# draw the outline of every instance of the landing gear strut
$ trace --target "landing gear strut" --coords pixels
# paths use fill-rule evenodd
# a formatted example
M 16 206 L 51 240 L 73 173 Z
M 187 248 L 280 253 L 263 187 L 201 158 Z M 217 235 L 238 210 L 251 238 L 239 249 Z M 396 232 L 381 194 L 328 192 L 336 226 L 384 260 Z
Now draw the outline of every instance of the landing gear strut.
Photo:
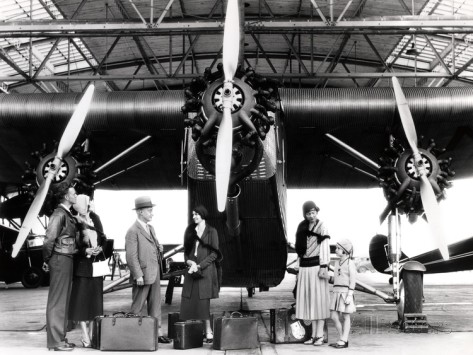
M 418 262 L 410 261 L 401 266 L 400 262 L 401 252 L 400 244 L 401 232 L 401 221 L 399 217 L 397 209 L 395 209 L 388 219 L 389 228 L 388 243 L 388 257 L 391 267 L 393 294 L 397 304 L 399 324 L 404 331 L 409 331 L 405 328 L 417 329 L 420 325 L 415 322 L 421 318 L 424 322 L 426 318 L 422 313 L 423 299 L 423 274 L 426 270 L 424 266 Z

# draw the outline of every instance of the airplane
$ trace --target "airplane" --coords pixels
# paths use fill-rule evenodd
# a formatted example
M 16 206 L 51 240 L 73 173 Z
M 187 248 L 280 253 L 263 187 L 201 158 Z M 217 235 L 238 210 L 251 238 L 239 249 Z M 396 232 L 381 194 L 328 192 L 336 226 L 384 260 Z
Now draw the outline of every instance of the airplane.
M 402 88 L 395 74 L 391 75 L 391 87 L 373 88 L 286 88 L 277 80 L 244 66 L 241 28 L 243 9 L 241 1 L 231 0 L 227 2 L 223 41 L 222 63 L 190 81 L 184 90 L 100 92 L 89 85 L 86 94 L 0 94 L 0 179 L 4 200 L 0 207 L 0 217 L 9 220 L 20 218 L 23 222 L 12 255 L 18 252 L 29 232 L 31 222 L 39 215 L 52 213 L 47 196 L 49 185 L 62 181 L 74 182 L 78 191 L 92 195 L 95 189 L 187 189 L 189 198 L 188 214 L 190 219 L 192 206 L 200 202 L 209 208 L 208 222 L 217 228 L 223 256 L 223 286 L 267 289 L 278 285 L 285 276 L 287 259 L 286 188 L 347 187 L 381 187 L 387 200 L 387 208 L 381 212 L 380 221 L 389 220 L 389 235 L 385 238 L 374 238 L 371 244 L 376 268 L 393 276 L 393 294 L 384 294 L 358 282 L 358 289 L 375 294 L 400 306 L 399 319 L 410 313 L 422 313 L 422 276 L 426 269 L 423 258 L 404 258 L 400 249 L 399 214 L 407 214 L 411 219 L 423 214 L 434 227 L 433 235 L 439 248 L 435 257 L 437 271 L 455 271 L 455 267 L 444 268 L 457 254 L 448 249 L 437 203 L 444 195 L 454 175 L 459 178 L 471 176 L 473 92 L 471 87 L 417 88 Z M 471 252 L 471 244 L 460 244 L 461 254 Z M 23 164 L 31 155 L 37 160 L 36 164 Z M 59 139 L 59 144 L 47 145 L 51 139 Z

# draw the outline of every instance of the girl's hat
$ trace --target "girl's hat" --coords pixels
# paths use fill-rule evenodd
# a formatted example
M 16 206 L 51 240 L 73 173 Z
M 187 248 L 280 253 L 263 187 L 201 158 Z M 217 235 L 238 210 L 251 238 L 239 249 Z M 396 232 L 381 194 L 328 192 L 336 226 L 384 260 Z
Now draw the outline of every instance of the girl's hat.
M 352 255 L 353 251 L 353 246 L 351 242 L 347 239 L 344 239 L 340 241 L 336 244 L 339 246 L 347 253 L 345 254 Z

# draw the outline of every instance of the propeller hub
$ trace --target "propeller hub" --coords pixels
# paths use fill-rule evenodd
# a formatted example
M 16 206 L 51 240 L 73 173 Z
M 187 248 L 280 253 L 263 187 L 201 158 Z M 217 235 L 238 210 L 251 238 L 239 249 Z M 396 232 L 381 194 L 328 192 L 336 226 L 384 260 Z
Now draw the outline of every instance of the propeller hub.
M 224 97 L 229 97 L 233 94 L 233 98 L 231 104 L 231 114 L 238 112 L 243 106 L 245 101 L 245 95 L 242 89 L 237 85 L 233 85 L 233 89 L 224 89 L 224 85 L 222 84 L 217 86 L 213 92 L 212 97 L 212 104 L 215 110 L 216 110 L 220 113 L 224 112 L 223 111 L 223 105 Z
M 57 171 L 53 178 L 52 183 L 59 183 L 67 180 L 68 181 L 72 182 L 72 179 L 75 177 L 77 169 L 76 170 L 77 163 L 73 157 L 69 156 L 63 158 L 60 162 L 59 167 L 55 167 L 53 163 L 55 156 L 54 152 L 42 158 L 36 170 L 37 172 L 37 181 L 40 186 L 48 174 L 52 171 Z
M 411 155 L 406 159 L 404 163 L 404 167 L 399 168 L 404 169 L 408 177 L 415 180 L 420 181 L 420 176 L 426 174 L 428 178 L 432 173 L 434 166 L 433 161 L 429 155 L 421 153 L 419 158 Z

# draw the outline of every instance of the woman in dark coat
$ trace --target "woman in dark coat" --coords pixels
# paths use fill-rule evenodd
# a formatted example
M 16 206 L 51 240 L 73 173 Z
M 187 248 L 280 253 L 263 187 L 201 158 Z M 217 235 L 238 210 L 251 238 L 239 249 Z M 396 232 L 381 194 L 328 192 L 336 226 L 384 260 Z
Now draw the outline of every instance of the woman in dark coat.
M 78 245 L 79 245 L 79 252 L 75 255 L 74 262 L 74 275 L 71 296 L 69 311 L 69 319 L 80 323 L 83 334 L 81 340 L 84 347 L 91 347 L 92 322 L 95 317 L 103 314 L 103 277 L 93 277 L 93 262 L 104 259 L 102 247 L 105 247 L 106 239 L 99 217 L 93 212 L 89 210 L 89 197 L 85 195 L 78 195 L 76 204 L 72 206 L 78 213 L 76 218 L 81 222 L 83 229 L 80 234 Z
M 205 321 L 205 335 L 207 342 L 213 341 L 213 335 L 210 324 L 210 299 L 218 298 L 219 292 L 219 282 L 216 262 L 221 261 L 221 254 L 219 250 L 217 230 L 205 222 L 208 213 L 204 206 L 200 205 L 193 209 L 193 223 L 187 227 L 184 236 L 184 253 L 185 261 L 189 268 L 185 276 L 182 292 L 180 315 L 181 320 L 199 319 Z

